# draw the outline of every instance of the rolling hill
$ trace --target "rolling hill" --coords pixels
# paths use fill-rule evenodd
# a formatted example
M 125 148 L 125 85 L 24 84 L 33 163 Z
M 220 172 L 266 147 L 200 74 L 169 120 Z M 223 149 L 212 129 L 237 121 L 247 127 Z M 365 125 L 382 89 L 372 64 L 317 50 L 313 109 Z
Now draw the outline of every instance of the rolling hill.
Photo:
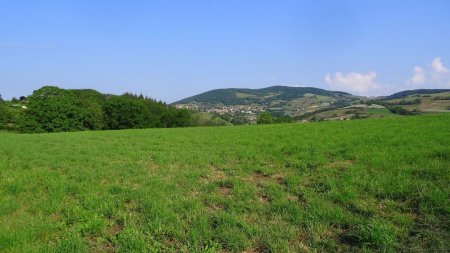
M 221 114 L 244 115 L 251 122 L 256 120 L 257 115 L 263 112 L 268 111 L 276 116 L 288 116 L 299 119 L 311 121 L 319 120 L 390 117 L 398 115 L 398 110 L 391 107 L 401 107 L 403 114 L 412 113 L 416 114 L 425 113 L 448 112 L 450 107 L 449 89 L 422 89 L 402 91 L 389 96 L 374 98 L 362 97 L 339 91 L 332 91 L 311 87 L 299 87 L 273 86 L 260 89 L 238 89 L 234 88 L 213 90 L 189 97 L 173 103 L 176 107 L 192 109 L 197 111 Z
M 175 104 L 187 104 L 192 103 L 216 105 L 220 104 L 228 106 L 236 105 L 263 104 L 267 104 L 269 105 L 275 101 L 288 101 L 305 96 L 305 94 L 311 94 L 330 97 L 343 97 L 352 96 L 351 94 L 337 91 L 332 91 L 311 87 L 299 87 L 277 86 L 270 87 L 259 89 L 241 89 L 237 88 L 219 89 L 209 91 L 190 97 L 181 100 L 174 103 Z
M 240 89 L 234 88 L 213 90 L 178 101 L 172 104 L 180 108 L 194 109 L 200 111 L 221 113 L 232 113 L 257 114 L 264 111 L 270 111 L 272 114 L 279 115 L 299 116 L 306 113 L 326 108 L 334 108 L 349 105 L 354 102 L 361 99 L 348 93 L 337 91 L 332 91 L 311 87 L 299 87 L 273 86 L 260 89 Z
M 441 93 L 446 92 L 450 92 L 450 89 L 416 89 L 414 90 L 407 90 L 395 93 L 385 98 L 386 99 L 393 99 L 404 98 L 413 95 L 423 95 Z

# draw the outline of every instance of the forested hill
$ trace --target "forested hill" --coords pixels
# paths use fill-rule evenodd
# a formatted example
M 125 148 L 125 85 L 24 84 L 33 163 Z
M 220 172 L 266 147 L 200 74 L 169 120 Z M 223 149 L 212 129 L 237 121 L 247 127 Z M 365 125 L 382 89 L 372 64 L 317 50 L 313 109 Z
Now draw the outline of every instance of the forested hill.
M 348 93 L 336 91 L 332 91 L 311 87 L 299 87 L 277 86 L 270 87 L 259 89 L 232 88 L 224 89 L 217 89 L 206 92 L 174 102 L 173 104 L 188 104 L 193 103 L 212 104 L 235 105 L 258 104 L 267 104 L 273 101 L 281 100 L 283 101 L 287 101 L 302 97 L 306 94 L 322 95 L 323 96 L 333 97 L 352 96 Z

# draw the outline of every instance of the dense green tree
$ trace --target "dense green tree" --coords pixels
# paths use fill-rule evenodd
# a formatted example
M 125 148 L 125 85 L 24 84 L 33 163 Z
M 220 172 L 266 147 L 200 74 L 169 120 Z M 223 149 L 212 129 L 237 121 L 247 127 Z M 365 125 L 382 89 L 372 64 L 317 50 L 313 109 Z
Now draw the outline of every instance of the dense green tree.
M 264 112 L 258 116 L 257 120 L 257 124 L 270 124 L 274 123 L 274 118 L 270 112 Z
M 151 127 L 150 122 L 150 113 L 144 102 L 141 100 L 136 100 L 126 96 L 113 96 L 108 100 L 104 106 L 105 123 L 106 129 L 121 129 L 138 128 L 142 128 Z
M 1 94 L 0 97 L 0 129 L 3 129 L 5 124 L 7 120 L 7 109 L 4 102 L 1 97 Z
M 144 98 L 143 100 L 150 113 L 149 122 L 150 120 L 149 125 L 152 127 L 165 127 L 162 121 L 162 118 L 164 115 L 168 110 L 168 106 L 161 102 L 156 102 L 155 100 L 148 98 Z
M 231 120 L 231 123 L 235 125 L 243 125 L 248 124 L 250 123 L 248 119 L 244 116 L 246 115 L 240 114 L 236 114 L 236 116 L 235 114 Z
M 70 131 L 85 130 L 85 124 L 86 113 L 84 109 L 80 107 L 80 101 L 71 93 L 69 91 L 52 86 L 45 86 L 33 92 L 33 93 L 28 99 L 27 109 L 25 111 L 24 116 L 20 123 L 20 127 L 23 132 L 55 132 Z
M 10 102 L 8 101 L 0 100 L 0 129 L 10 130 L 15 131 L 17 128 L 17 123 L 22 115 L 23 113 L 23 109 L 22 107 L 15 104 L 14 105 Z
M 389 111 L 396 114 L 405 115 L 412 115 L 413 113 L 400 106 L 392 106 L 388 107 Z
M 168 109 L 162 117 L 162 122 L 165 127 L 170 127 L 168 128 L 177 127 L 185 127 L 192 126 L 193 124 L 191 117 L 191 113 L 189 110 L 185 109 L 178 109 L 171 107 L 168 108 Z
M 106 96 L 97 91 L 90 89 L 78 89 L 74 90 L 69 91 L 78 98 L 80 102 L 80 106 L 85 109 L 86 113 L 86 118 L 84 124 L 87 129 L 96 130 L 105 129 L 105 123 L 104 121 L 105 117 L 104 113 L 103 108 L 106 102 Z

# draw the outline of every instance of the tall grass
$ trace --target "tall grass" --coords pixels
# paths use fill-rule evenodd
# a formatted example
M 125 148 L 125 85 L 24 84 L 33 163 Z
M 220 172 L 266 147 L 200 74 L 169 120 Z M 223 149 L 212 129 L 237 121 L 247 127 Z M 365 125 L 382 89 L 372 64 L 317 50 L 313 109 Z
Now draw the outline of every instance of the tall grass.
M 449 246 L 450 182 L 450 114 L 335 122 L 203 128 L 133 130 L 24 135 L 0 133 L 0 252 L 7 252 L 249 252 L 295 252 L 322 251 L 333 252 L 388 251 L 421 251 L 446 252 Z

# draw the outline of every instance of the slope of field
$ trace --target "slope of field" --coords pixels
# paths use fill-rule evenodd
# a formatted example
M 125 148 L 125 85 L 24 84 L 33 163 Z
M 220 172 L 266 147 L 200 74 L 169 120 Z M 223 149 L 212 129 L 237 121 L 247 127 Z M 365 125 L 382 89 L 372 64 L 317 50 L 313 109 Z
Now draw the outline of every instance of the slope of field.
M 132 130 L 23 135 L 0 133 L 0 252 L 241 252 L 300 252 L 304 251 L 351 252 L 372 251 L 445 252 L 449 249 L 450 205 L 450 114 L 299 124 L 202 128 Z
M 400 98 L 386 100 L 386 102 L 393 104 L 398 104 L 407 110 L 411 111 L 416 110 L 424 113 L 443 112 L 450 112 L 450 91 L 445 92 L 439 92 L 427 94 L 414 94 Z

